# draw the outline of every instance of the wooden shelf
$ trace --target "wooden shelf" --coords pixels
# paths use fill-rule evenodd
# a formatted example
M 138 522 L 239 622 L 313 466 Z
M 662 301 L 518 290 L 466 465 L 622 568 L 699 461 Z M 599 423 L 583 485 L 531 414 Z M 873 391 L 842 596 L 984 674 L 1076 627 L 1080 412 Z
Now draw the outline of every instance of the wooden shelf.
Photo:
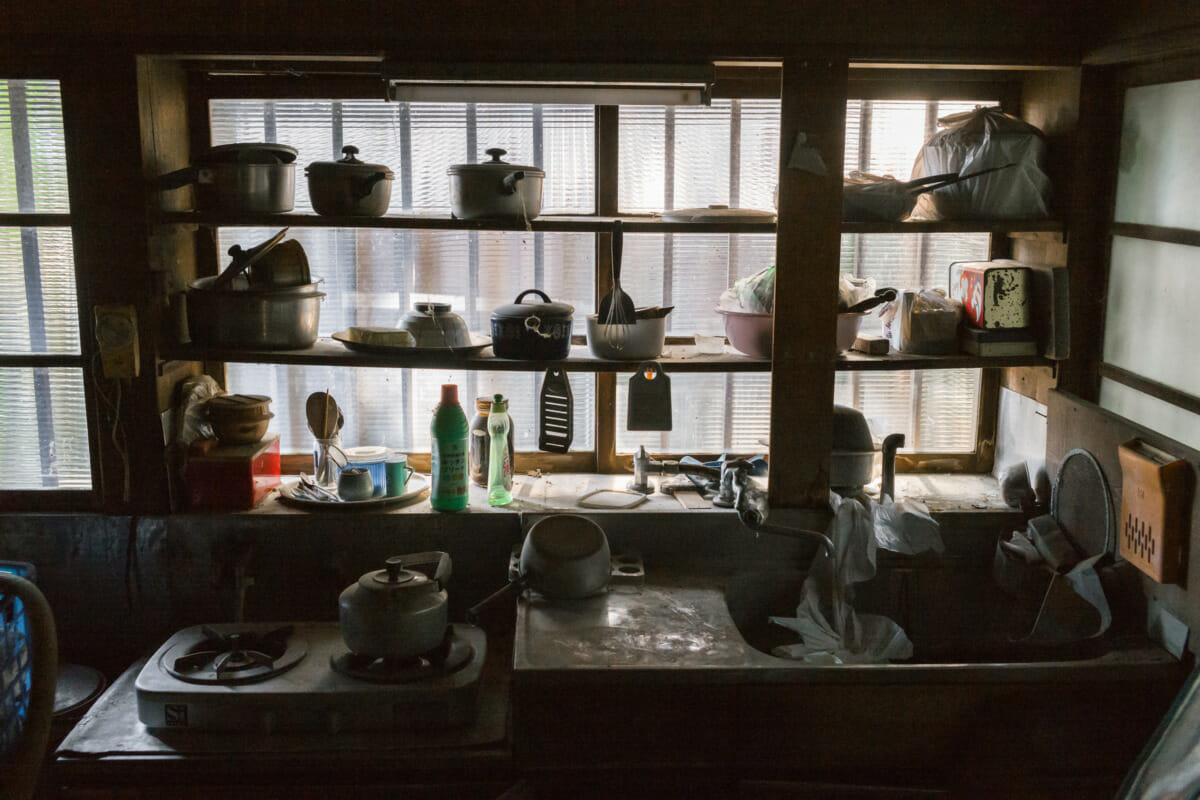
M 843 233 L 875 234 L 880 233 L 982 233 L 1005 234 L 1027 232 L 1062 232 L 1064 228 L 1062 222 L 1055 220 L 956 220 L 950 221 L 861 222 L 843 222 L 841 228 Z
M 215 227 L 314 227 L 489 231 L 578 232 L 609 232 L 617 218 L 621 220 L 626 233 L 742 233 L 775 234 L 775 222 L 688 223 L 664 221 L 650 216 L 606 217 L 588 215 L 572 216 L 540 216 L 530 221 L 528 227 L 520 223 L 490 220 L 463 220 L 444 215 L 387 215 L 380 217 L 325 216 L 308 213 L 268 214 L 243 214 L 180 212 L 159 212 L 155 220 L 161 224 L 191 224 Z
M 334 339 L 320 338 L 310 349 L 277 351 L 225 348 L 204 348 L 188 345 L 177 346 L 162 354 L 165 359 L 180 361 L 213 361 L 296 365 L 499 371 L 541 371 L 553 366 L 560 366 L 569 372 L 632 372 L 639 362 L 595 358 L 585 345 L 573 345 L 568 359 L 561 361 L 537 361 L 495 358 L 490 347 L 475 355 L 466 355 L 405 351 L 382 353 L 353 351 Z M 836 369 L 840 371 L 885 371 L 1033 366 L 1047 366 L 1054 363 L 1040 356 L 979 357 L 966 354 L 943 356 L 926 356 L 892 353 L 885 356 L 874 356 L 857 353 L 843 353 L 838 356 Z M 771 371 L 771 360 L 742 355 L 726 345 L 723 355 L 695 355 L 689 344 L 668 344 L 658 362 L 670 373 L 702 373 L 767 372 Z
M 1056 363 L 1038 355 L 983 357 L 963 353 L 941 356 L 916 355 L 894 352 L 880 356 L 870 355 L 854 352 L 839 354 L 837 370 L 842 371 L 881 371 L 943 369 L 1049 366 Z
M 164 357 L 172 360 L 311 365 L 429 369 L 456 369 L 490 371 L 542 371 L 552 366 L 560 366 L 569 372 L 633 372 L 639 361 L 617 361 L 594 358 L 586 346 L 573 345 L 569 358 L 563 361 L 536 361 L 495 358 L 488 347 L 478 354 L 465 356 L 426 352 L 398 351 L 394 354 L 352 351 L 336 340 L 321 337 L 310 349 L 277 351 L 202 348 L 183 345 L 164 353 Z M 771 368 L 770 360 L 745 356 L 727 347 L 722 355 L 693 355 L 692 345 L 667 345 L 663 355 L 656 360 L 669 372 L 768 372 Z
M 160 224 L 189 224 L 216 227 L 317 227 L 440 230 L 474 230 L 595 233 L 610 231 L 615 220 L 621 219 L 626 233 L 716 233 L 775 234 L 775 222 L 688 223 L 668 222 L 649 216 L 542 216 L 530 221 L 529 225 L 483 220 L 462 220 L 443 215 L 387 215 L 378 217 L 325 216 L 309 213 L 267 214 L 242 214 L 187 212 L 158 212 L 154 220 Z M 1062 222 L 1050 220 L 1010 221 L 860 222 L 842 222 L 842 233 L 973 233 L 1062 232 Z

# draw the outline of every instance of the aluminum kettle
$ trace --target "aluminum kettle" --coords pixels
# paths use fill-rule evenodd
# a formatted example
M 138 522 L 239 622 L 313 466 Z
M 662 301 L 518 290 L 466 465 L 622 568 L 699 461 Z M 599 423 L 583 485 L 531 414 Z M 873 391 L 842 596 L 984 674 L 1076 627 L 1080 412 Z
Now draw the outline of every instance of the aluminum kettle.
M 339 598 L 339 621 L 342 638 L 351 651 L 360 655 L 399 660 L 410 659 L 432 651 L 443 641 L 448 624 L 448 596 L 444 586 L 451 574 L 451 561 L 447 552 L 434 551 L 389 557 L 384 568 L 366 573 L 342 592 Z

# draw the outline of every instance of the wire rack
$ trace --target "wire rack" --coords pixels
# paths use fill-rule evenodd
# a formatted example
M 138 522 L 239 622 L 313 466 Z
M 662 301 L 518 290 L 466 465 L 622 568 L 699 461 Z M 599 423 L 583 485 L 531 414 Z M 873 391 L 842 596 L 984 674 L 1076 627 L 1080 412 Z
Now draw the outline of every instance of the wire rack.
M 31 686 L 31 667 L 32 663 L 24 604 L 16 597 L 0 593 L 0 756 L 9 753 L 16 745 L 21 736 L 28 710 Z M 1 562 L 0 571 L 12 573 L 32 580 L 32 567 L 11 562 Z

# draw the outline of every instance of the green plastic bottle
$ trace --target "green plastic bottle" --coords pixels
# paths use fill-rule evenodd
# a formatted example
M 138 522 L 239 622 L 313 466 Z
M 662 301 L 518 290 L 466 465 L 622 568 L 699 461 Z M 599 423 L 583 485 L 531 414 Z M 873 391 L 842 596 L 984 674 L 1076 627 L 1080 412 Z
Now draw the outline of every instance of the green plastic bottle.
M 512 423 L 507 411 L 507 403 L 501 394 L 495 394 L 487 420 L 487 428 L 490 439 L 490 447 L 488 467 L 488 504 L 495 506 L 506 505 L 512 501 L 513 467 L 508 444 Z
M 468 424 L 465 414 L 458 401 L 458 386 L 453 384 L 443 384 L 440 403 L 435 410 L 431 426 L 431 483 L 430 503 L 435 510 L 454 511 L 465 509 L 468 504 Z

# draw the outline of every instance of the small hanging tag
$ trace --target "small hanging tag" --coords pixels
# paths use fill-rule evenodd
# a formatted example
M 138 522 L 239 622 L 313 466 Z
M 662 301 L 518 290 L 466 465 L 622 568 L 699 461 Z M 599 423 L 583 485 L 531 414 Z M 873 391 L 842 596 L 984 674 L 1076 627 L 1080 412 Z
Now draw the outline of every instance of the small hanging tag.
M 670 381 L 657 362 L 642 363 L 629 382 L 627 417 L 626 429 L 630 431 L 672 431 L 672 418 Z

